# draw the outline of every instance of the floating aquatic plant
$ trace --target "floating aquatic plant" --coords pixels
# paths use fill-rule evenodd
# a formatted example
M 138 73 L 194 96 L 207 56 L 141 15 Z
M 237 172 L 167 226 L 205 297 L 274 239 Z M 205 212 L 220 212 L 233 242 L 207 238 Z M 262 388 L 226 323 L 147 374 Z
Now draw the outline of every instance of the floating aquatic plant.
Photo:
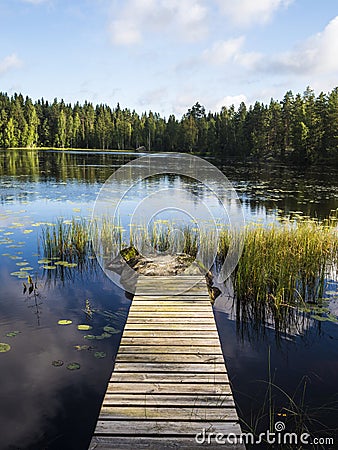
M 96 336 L 91 334 L 87 334 L 89 335 L 85 335 L 84 338 L 85 339 L 92 340 L 96 339 Z
M 60 325 L 67 325 L 72 324 L 72 320 L 71 320 L 61 319 L 63 320 L 59 320 L 58 323 Z
M 86 350 L 92 350 L 93 348 L 92 346 L 84 345 L 75 345 L 74 348 L 79 351 Z
M 110 334 L 117 334 L 121 332 L 122 331 L 108 325 L 103 328 L 104 331 Z
M 106 353 L 104 352 L 95 352 L 94 355 L 95 358 L 101 359 L 106 357 Z
M 53 362 L 52 360 L 52 365 L 55 367 L 59 367 L 63 366 L 64 362 L 61 360 L 54 360 Z
M 92 326 L 85 324 L 81 324 L 77 326 L 78 330 L 84 331 L 88 331 L 88 330 L 92 329 Z
M 5 343 L 0 343 L 0 353 L 4 353 L 9 351 L 11 348 L 11 346 L 9 344 Z
M 6 337 L 16 337 L 19 333 L 20 335 L 21 331 L 14 331 L 6 333 Z
M 81 367 L 79 363 L 73 362 L 71 363 L 70 363 L 66 366 L 68 370 L 77 370 L 81 368 L 79 367 Z

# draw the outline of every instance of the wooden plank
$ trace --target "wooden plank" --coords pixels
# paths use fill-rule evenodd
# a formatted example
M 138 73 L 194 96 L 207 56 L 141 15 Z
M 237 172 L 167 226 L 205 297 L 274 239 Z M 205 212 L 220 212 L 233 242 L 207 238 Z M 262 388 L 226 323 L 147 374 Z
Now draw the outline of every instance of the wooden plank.
M 207 311 L 210 316 L 210 312 L 202 305 L 186 306 L 182 306 L 174 305 L 176 306 L 168 305 L 140 305 L 135 304 L 130 307 L 129 312 L 139 312 L 137 311 L 146 312 L 189 312 L 187 313 L 196 312 L 201 312 L 205 313 Z
M 186 337 L 184 338 L 192 337 L 201 338 L 205 337 L 209 339 L 214 338 L 218 338 L 218 334 L 217 330 L 212 331 L 210 330 L 192 330 L 188 328 L 187 330 L 128 330 L 124 330 L 123 334 L 124 338 L 133 337 L 139 337 L 156 338 L 165 337 L 169 338 Z
M 121 343 L 118 354 L 128 353 L 143 354 L 153 353 L 189 354 L 193 354 L 222 355 L 222 352 L 219 343 L 211 346 L 207 346 L 183 345 L 179 346 L 161 345 L 152 345 L 153 343 L 152 341 L 149 346 L 137 345 L 125 345 Z
M 187 297 L 191 297 L 195 298 L 196 297 L 196 293 L 198 293 L 198 287 L 197 289 L 188 291 L 189 290 L 183 290 L 180 294 L 175 292 L 177 291 L 173 289 L 169 289 L 166 291 L 166 295 L 161 296 L 156 293 L 156 292 L 151 290 L 151 289 L 142 291 L 137 294 L 139 296 L 146 296 L 161 299 L 168 296 L 168 295 L 174 297 L 175 293 L 177 295 L 181 295 Z M 170 291 L 172 291 L 172 294 L 170 294 Z M 210 298 L 209 296 L 209 300 L 210 302 Z
M 103 403 L 105 405 L 124 405 L 131 406 L 135 405 L 160 406 L 180 406 L 185 407 L 189 406 L 194 407 L 202 406 L 207 407 L 214 407 L 219 406 L 229 407 L 235 405 L 232 395 L 228 394 L 216 395 L 210 395 L 204 394 L 200 395 L 196 394 L 184 395 L 185 394 L 176 395 L 154 394 L 127 394 L 129 393 L 118 394 L 106 393 Z
M 169 435 L 179 433 L 186 435 L 195 435 L 201 432 L 203 428 L 207 428 L 209 432 L 240 435 L 241 431 L 239 424 L 233 421 L 229 422 L 223 421 L 216 422 L 204 421 L 193 421 L 189 420 L 185 421 L 152 421 L 148 420 L 134 422 L 129 420 L 99 420 L 97 424 L 96 433 L 100 435 L 108 434 L 109 435 L 128 435 L 143 436 L 148 434 Z
M 114 372 L 111 377 L 110 382 L 114 383 L 119 382 L 149 382 L 156 383 L 161 382 L 165 383 L 169 382 L 182 383 L 229 383 L 228 375 L 225 373 L 172 373 L 140 372 L 136 373 Z
M 173 318 L 163 317 L 152 317 L 128 316 L 127 324 L 134 323 L 183 323 L 187 325 L 196 323 L 203 324 L 215 325 L 215 321 L 214 321 L 213 317 L 192 317 L 188 318 L 180 317 Z
M 189 317 L 202 318 L 200 317 L 210 318 L 210 312 L 206 310 L 198 311 L 194 312 L 184 311 L 166 311 L 164 308 L 163 310 L 153 311 L 134 311 L 130 310 L 128 317 L 134 318 L 137 317 L 141 318 L 146 317 L 152 317 L 156 318 L 167 317 L 169 318 L 176 317 L 178 318 L 183 317 L 191 318 Z
M 166 338 L 168 339 L 162 338 L 151 338 L 151 345 L 161 345 L 165 346 L 169 345 L 188 346 L 186 345 L 206 346 L 219 345 L 219 339 L 217 338 L 204 339 L 196 337 L 192 337 L 190 338 L 184 338 L 174 339 Z M 128 337 L 124 338 L 122 335 L 121 344 L 119 345 L 142 345 L 146 346 L 150 339 L 139 337 L 141 338 L 135 337 L 132 338 Z
M 132 363 L 115 363 L 114 372 L 147 372 L 151 371 L 158 372 L 190 372 L 195 373 L 199 372 L 206 373 L 224 373 L 226 372 L 224 363 L 220 363 L 212 362 L 208 364 L 198 363 L 186 363 L 182 362 L 178 363 L 154 363 L 134 362 Z
M 164 353 L 147 354 L 121 353 L 118 354 L 115 360 L 115 363 L 120 362 L 140 362 L 144 363 L 151 362 L 176 362 L 193 363 L 197 363 L 210 364 L 215 362 L 220 363 L 224 365 L 224 360 L 222 355 L 195 354 L 169 354 L 164 352 Z
M 181 408 L 157 406 L 156 407 L 146 406 L 108 406 L 103 404 L 100 415 L 100 420 L 126 419 L 139 420 L 147 420 L 152 419 L 165 420 L 169 420 L 173 421 L 178 420 L 187 420 L 222 421 L 237 420 L 237 414 L 235 408 L 215 407 L 192 407 Z
M 199 300 L 195 297 L 190 297 L 190 300 L 186 300 L 172 299 L 171 298 L 158 300 L 158 298 L 154 299 L 149 299 L 143 300 L 138 297 L 134 297 L 132 305 L 143 306 L 166 306 L 164 305 L 173 306 L 200 306 L 198 305 L 204 306 L 209 309 L 211 301 L 203 296 Z
M 188 437 L 177 436 L 164 439 L 160 437 L 149 436 L 145 437 L 137 437 L 127 436 L 129 437 L 94 436 L 90 446 L 88 450 L 113 450 L 111 449 L 126 450 L 134 449 L 141 450 L 172 450 L 177 449 L 181 450 L 188 449 L 205 448 L 209 450 L 231 449 L 232 450 L 244 450 L 245 446 L 239 443 L 223 444 L 216 443 L 214 435 L 212 438 L 211 443 L 206 442 L 203 444 L 197 444 L 194 436 Z
M 201 294 L 197 293 L 193 295 L 186 295 L 184 294 L 177 296 L 165 294 L 166 295 L 138 295 L 134 296 L 133 301 L 141 302 L 155 302 L 168 301 L 173 303 L 178 302 L 184 302 L 188 303 L 201 302 L 211 305 L 210 298 L 208 294 Z
M 175 324 L 177 323 L 153 323 L 155 324 L 147 323 L 143 323 L 141 322 L 136 324 L 132 323 L 127 323 L 123 331 L 138 330 L 178 330 L 187 331 L 187 325 L 183 323 Z M 195 331 L 202 330 L 217 331 L 216 325 L 203 324 L 195 323 L 190 325 L 189 329 Z
M 230 385 L 223 383 L 215 383 L 211 384 L 201 383 L 163 383 L 118 383 L 108 382 L 107 393 L 122 393 L 151 394 L 155 393 L 176 395 L 181 394 L 194 394 L 198 395 L 207 394 L 230 394 L 231 392 Z

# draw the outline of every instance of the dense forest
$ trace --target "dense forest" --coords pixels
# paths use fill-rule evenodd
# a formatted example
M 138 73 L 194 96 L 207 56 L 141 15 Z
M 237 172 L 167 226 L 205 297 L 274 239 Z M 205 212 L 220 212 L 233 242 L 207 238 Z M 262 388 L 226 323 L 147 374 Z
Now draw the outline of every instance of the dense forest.
M 236 110 L 234 106 L 222 108 L 218 113 L 206 112 L 204 107 L 197 103 L 179 120 L 172 114 L 167 119 L 150 111 L 141 115 L 128 109 L 122 109 L 118 103 L 115 108 L 102 104 L 96 106 L 88 102 L 72 105 L 56 99 L 51 103 L 42 99 L 34 102 L 29 98 L 15 93 L 11 98 L 5 93 L 0 93 L 0 148 L 29 147 L 87 148 L 104 149 L 135 149 L 143 145 L 149 151 L 169 151 L 192 152 L 202 155 L 213 155 L 219 158 L 248 158 L 261 159 L 272 158 L 310 163 L 325 160 L 338 161 L 338 87 L 327 94 L 323 93 L 316 97 L 313 91 L 308 87 L 302 95 L 288 91 L 281 101 L 271 100 L 268 105 L 258 102 L 248 107 L 243 103 Z

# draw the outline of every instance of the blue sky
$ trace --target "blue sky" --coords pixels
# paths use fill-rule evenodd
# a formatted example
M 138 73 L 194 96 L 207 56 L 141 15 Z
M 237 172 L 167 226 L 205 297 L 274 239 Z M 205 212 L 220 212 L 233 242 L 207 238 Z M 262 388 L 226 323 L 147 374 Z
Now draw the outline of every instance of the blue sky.
M 88 100 L 94 103 L 107 103 L 114 107 L 117 102 L 140 113 L 150 109 L 168 117 L 172 112 L 179 117 L 198 101 L 208 110 L 219 111 L 222 105 L 238 104 L 242 100 L 249 104 L 257 100 L 269 103 L 270 98 L 281 99 L 287 90 L 302 93 L 309 84 L 317 93 L 329 91 L 338 85 L 338 5 L 336 0 L 66 0 L 0 0 L 0 91 L 9 93 L 20 92 L 35 99 L 43 97 L 50 100 L 63 98 L 67 103 Z

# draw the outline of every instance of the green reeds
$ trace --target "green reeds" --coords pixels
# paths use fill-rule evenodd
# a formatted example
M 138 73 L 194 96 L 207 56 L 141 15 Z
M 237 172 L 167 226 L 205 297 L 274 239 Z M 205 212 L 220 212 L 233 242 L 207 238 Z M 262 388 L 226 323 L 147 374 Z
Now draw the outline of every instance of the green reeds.
M 337 244 L 337 230 L 328 224 L 310 220 L 293 223 L 285 220 L 282 224 L 273 225 L 266 227 L 259 225 L 249 225 L 244 231 L 244 246 L 242 254 L 233 276 L 234 290 L 237 298 L 255 303 L 268 303 L 277 309 L 286 304 L 296 304 L 303 301 L 310 301 L 315 302 L 322 297 L 325 286 L 325 280 L 328 272 L 337 262 L 338 249 Z M 222 255 L 226 254 L 231 236 L 227 236 L 227 232 L 223 232 L 220 243 Z
M 236 299 L 255 308 L 260 308 L 268 304 L 273 312 L 282 311 L 285 305 L 298 305 L 305 301 L 317 302 L 323 295 L 328 271 L 337 270 L 338 254 L 337 225 L 338 211 L 332 211 L 329 219 L 322 222 L 311 220 L 287 220 L 267 226 L 252 224 L 235 233 L 243 233 L 244 248 L 238 264 L 231 278 Z M 182 252 L 195 257 L 199 253 L 208 256 L 208 252 L 218 239 L 217 260 L 222 263 L 227 255 L 233 236 L 231 231 L 225 228 L 218 231 L 185 226 L 180 229 L 165 221 L 161 224 L 155 223 L 152 228 L 141 226 L 131 226 L 128 234 L 120 224 L 114 224 L 108 217 L 99 223 L 86 220 L 58 221 L 55 226 L 45 226 L 42 231 L 42 243 L 45 257 L 57 257 L 82 259 L 92 250 L 92 241 L 96 250 L 105 260 L 111 258 L 123 248 L 134 245 L 140 253 L 149 248 L 160 251 Z
M 85 219 L 66 221 L 59 219 L 55 225 L 47 225 L 42 228 L 40 241 L 42 244 L 43 253 L 46 258 L 59 258 L 71 261 L 84 259 L 88 254 L 91 249 L 90 230 L 88 223 Z

